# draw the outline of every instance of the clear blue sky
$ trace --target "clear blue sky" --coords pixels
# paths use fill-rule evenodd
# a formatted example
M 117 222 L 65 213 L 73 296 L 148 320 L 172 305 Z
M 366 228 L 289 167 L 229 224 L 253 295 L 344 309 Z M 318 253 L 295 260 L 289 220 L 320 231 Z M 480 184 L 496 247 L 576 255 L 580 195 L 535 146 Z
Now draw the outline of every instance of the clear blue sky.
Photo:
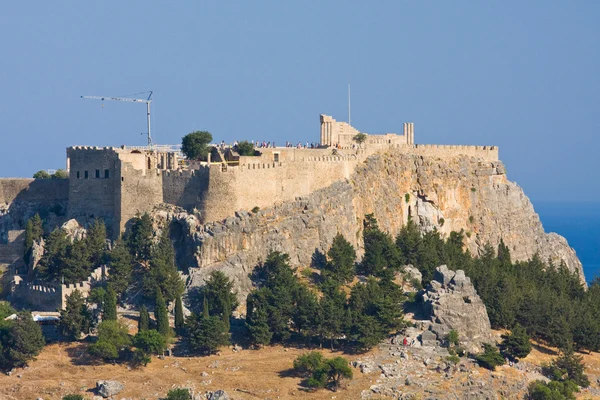
M 347 83 L 352 85 L 352 124 L 366 132 L 402 132 L 402 121 L 414 121 L 416 143 L 498 144 L 510 178 L 518 182 L 534 200 L 597 200 L 600 196 L 600 156 L 600 1 L 508 1 L 491 3 L 482 1 L 259 1 L 204 2 L 194 1 L 6 2 L 0 14 L 1 59 L 0 66 L 0 176 L 31 176 L 35 170 L 64 167 L 65 147 L 76 144 L 97 145 L 145 144 L 144 105 L 79 99 L 80 95 L 118 96 L 148 90 L 154 90 L 154 134 L 156 143 L 178 143 L 183 135 L 194 130 L 209 130 L 217 141 L 240 139 L 305 142 L 318 140 L 320 112 L 347 119 Z

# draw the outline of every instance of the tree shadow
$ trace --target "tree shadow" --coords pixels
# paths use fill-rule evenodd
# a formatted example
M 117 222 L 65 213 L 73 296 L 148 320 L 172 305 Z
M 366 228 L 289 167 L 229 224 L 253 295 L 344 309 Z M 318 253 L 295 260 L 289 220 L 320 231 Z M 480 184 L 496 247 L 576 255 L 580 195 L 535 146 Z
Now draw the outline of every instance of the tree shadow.
M 556 351 L 552 349 L 540 344 L 532 343 L 532 347 L 536 350 L 543 354 L 552 355 L 557 355 L 560 354 Z
M 98 365 L 103 364 L 88 353 L 89 342 L 78 342 L 74 347 L 70 347 L 66 350 L 67 354 L 70 358 L 73 365 L 84 366 Z

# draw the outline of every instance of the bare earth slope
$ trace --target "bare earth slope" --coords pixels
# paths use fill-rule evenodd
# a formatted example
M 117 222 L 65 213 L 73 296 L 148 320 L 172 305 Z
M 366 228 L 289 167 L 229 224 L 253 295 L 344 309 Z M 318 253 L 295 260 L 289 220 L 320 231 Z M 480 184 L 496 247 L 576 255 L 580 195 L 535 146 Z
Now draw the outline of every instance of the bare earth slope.
M 545 233 L 533 206 L 520 187 L 507 179 L 504 166 L 501 162 L 491 162 L 469 157 L 441 158 L 401 154 L 392 151 L 372 156 L 359 166 L 349 180 L 337 182 L 308 196 L 253 213 L 241 211 L 221 222 L 202 225 L 195 216 L 172 207 L 166 207 L 154 212 L 154 217 L 159 221 L 174 220 L 180 227 L 180 246 L 187 255 L 188 265 L 198 265 L 191 270 L 190 285 L 201 285 L 209 272 L 214 269 L 220 269 L 237 279 L 241 293 L 249 289 L 247 274 L 271 249 L 289 253 L 294 265 L 309 265 L 311 256 L 315 250 L 326 251 L 339 231 L 359 249 L 362 245 L 362 222 L 366 214 L 373 213 L 382 228 L 395 235 L 408 220 L 409 215 L 425 229 L 436 228 L 445 234 L 464 229 L 468 248 L 476 255 L 487 242 L 496 247 L 501 238 L 511 250 L 514 260 L 527 260 L 537 252 L 543 260 L 564 261 L 569 270 L 577 272 L 584 282 L 582 266 L 575 253 L 562 236 Z M 260 185 L 260 181 L 247 183 Z

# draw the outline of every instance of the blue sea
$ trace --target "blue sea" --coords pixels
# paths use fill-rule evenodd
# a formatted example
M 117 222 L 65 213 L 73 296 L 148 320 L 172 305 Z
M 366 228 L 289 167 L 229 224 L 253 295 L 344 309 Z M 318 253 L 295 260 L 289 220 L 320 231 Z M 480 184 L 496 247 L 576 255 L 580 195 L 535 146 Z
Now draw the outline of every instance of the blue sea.
M 600 277 L 600 203 L 583 202 L 579 203 L 573 202 L 533 202 L 534 208 L 539 215 L 546 232 L 555 232 L 565 237 L 570 246 L 574 248 L 583 266 L 586 279 L 589 283 L 596 277 Z

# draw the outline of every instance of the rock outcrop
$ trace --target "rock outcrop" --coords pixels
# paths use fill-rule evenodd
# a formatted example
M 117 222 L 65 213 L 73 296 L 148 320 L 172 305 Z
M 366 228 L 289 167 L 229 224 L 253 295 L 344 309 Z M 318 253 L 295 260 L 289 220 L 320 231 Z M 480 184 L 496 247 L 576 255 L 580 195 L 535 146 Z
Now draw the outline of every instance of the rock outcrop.
M 124 389 L 124 385 L 118 381 L 110 380 L 101 380 L 96 382 L 96 390 L 102 397 L 107 398 L 114 396 L 120 392 Z
M 241 297 L 251 287 L 246 274 L 273 249 L 289 253 L 293 266 L 308 265 L 315 250 L 326 252 L 339 231 L 361 252 L 362 240 L 362 222 L 366 214 L 374 213 L 381 228 L 395 235 L 411 216 L 424 230 L 436 228 L 445 235 L 452 231 L 464 230 L 466 245 L 472 253 L 479 254 L 486 242 L 496 247 L 501 239 L 510 248 L 513 260 L 526 260 L 538 253 L 543 260 L 564 261 L 568 269 L 578 273 L 584 282 L 581 263 L 564 238 L 554 234 L 546 234 L 532 205 L 519 186 L 508 180 L 502 163 L 463 156 L 452 158 L 425 157 L 391 151 L 370 157 L 357 168 L 349 180 L 339 181 L 306 197 L 300 197 L 254 213 L 242 210 L 220 222 L 200 224 L 198 217 L 173 206 L 162 206 L 152 214 L 157 222 L 174 222 L 179 233 L 178 244 L 178 258 L 191 267 L 189 285 L 202 285 L 207 275 L 216 268 L 236 279 Z
M 490 343 L 494 342 L 489 319 L 485 306 L 476 292 L 469 278 L 465 276 L 464 270 L 452 271 L 443 265 L 436 269 L 433 279 L 425 290 L 421 291 L 423 313 L 432 322 L 429 326 L 430 332 L 423 332 L 422 337 L 423 346 L 435 338 L 441 343 L 450 331 L 454 330 L 458 332 L 461 346 L 470 352 L 480 352 L 483 343 Z

